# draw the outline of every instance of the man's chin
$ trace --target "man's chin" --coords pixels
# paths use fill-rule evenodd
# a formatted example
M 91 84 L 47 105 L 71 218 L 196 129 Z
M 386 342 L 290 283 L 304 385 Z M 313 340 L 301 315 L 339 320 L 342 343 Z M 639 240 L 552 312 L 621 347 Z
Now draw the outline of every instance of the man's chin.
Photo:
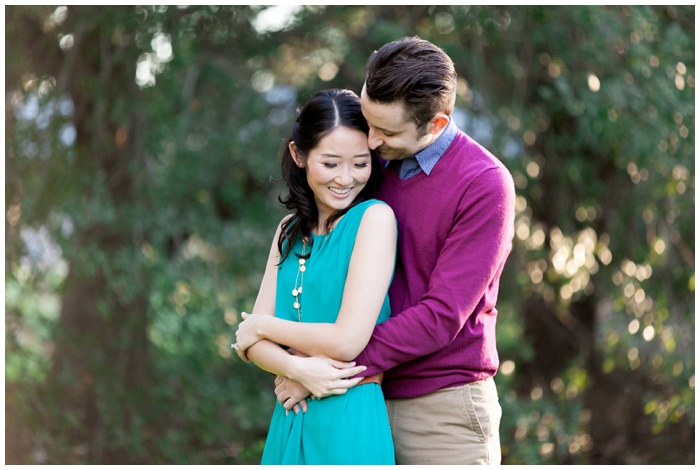
M 396 155 L 390 152 L 382 151 L 377 151 L 378 156 L 384 160 L 387 161 L 392 161 L 396 159 Z

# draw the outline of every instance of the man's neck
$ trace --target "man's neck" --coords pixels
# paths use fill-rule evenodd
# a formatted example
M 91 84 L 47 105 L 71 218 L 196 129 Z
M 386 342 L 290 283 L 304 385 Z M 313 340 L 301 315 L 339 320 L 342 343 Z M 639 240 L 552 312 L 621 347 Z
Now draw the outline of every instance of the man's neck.
M 416 151 L 416 154 L 427 148 L 438 140 L 449 127 L 449 123 L 445 126 L 436 133 L 428 133 L 420 139 L 421 141 L 426 138 L 425 142 L 421 142 L 420 148 Z

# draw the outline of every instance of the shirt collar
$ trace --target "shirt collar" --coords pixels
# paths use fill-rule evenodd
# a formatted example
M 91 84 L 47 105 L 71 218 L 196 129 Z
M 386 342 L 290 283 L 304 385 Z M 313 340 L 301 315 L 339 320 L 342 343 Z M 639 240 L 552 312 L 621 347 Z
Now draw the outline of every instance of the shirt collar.
M 451 117 L 445 129 L 435 142 L 417 153 L 413 158 L 415 158 L 423 171 L 424 171 L 428 176 L 439 159 L 444 153 L 450 145 L 457 134 L 459 130 Z

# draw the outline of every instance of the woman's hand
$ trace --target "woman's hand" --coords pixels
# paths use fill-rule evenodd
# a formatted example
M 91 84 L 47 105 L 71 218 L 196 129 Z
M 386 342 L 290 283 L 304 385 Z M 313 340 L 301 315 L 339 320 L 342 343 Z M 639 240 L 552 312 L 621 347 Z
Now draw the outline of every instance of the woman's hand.
M 266 320 L 267 315 L 255 314 L 249 314 L 245 312 L 241 313 L 243 320 L 239 323 L 236 333 L 236 342 L 233 346 L 240 358 L 246 362 L 249 362 L 246 352 L 248 349 L 263 338 L 260 334 L 260 323 Z
M 293 369 L 290 378 L 302 384 L 315 398 L 319 398 L 346 393 L 348 389 L 358 384 L 362 379 L 362 377 L 350 378 L 366 370 L 366 366 L 356 366 L 354 362 L 344 362 L 322 357 L 295 357 L 293 363 Z

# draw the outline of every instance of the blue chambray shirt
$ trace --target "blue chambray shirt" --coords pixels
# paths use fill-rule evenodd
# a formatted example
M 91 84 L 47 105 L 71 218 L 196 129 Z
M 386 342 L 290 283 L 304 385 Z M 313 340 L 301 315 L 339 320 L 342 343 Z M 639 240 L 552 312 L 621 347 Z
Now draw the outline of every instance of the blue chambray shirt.
M 411 157 L 401 160 L 398 174 L 401 179 L 405 180 L 415 175 L 421 171 L 429 175 L 436 163 L 448 148 L 459 131 L 451 116 L 450 121 L 446 128 L 437 140 L 427 147 Z

